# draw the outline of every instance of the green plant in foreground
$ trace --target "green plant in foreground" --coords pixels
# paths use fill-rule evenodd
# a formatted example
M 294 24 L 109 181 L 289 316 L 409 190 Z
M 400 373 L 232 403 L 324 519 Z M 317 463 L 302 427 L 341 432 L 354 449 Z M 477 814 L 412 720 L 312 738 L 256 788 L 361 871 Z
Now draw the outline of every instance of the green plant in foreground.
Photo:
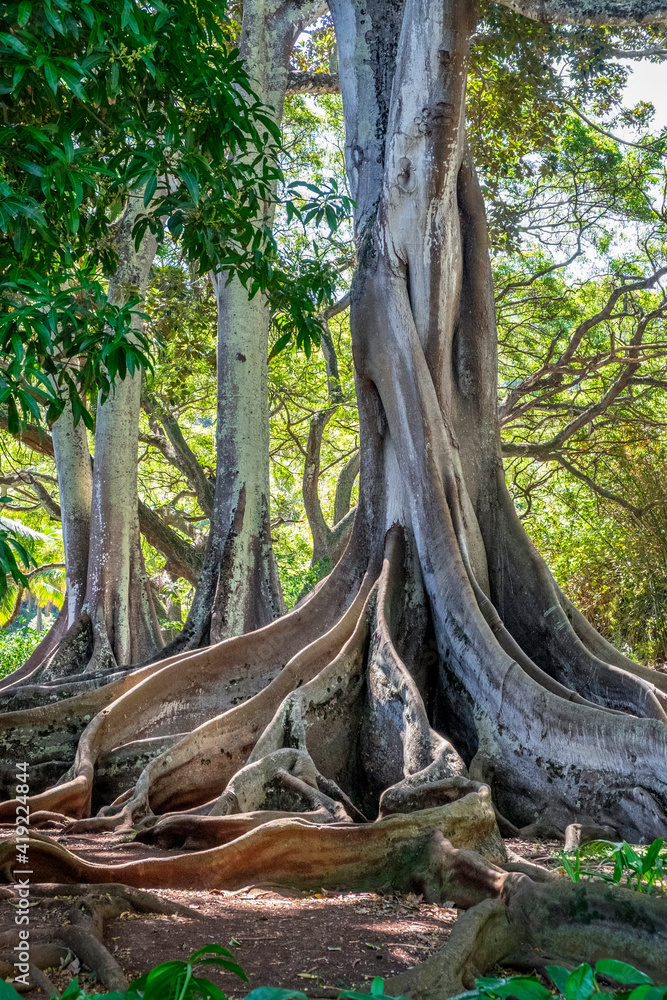
M 572 882 L 579 882 L 582 878 L 598 878 L 614 884 L 619 884 L 625 875 L 625 886 L 649 894 L 658 883 L 664 889 L 667 876 L 667 852 L 662 852 L 664 839 L 656 839 L 644 850 L 634 848 L 626 842 L 618 843 L 600 840 L 595 841 L 576 851 L 570 858 L 562 850 L 558 855 L 563 869 Z M 585 867 L 581 862 L 586 855 L 595 857 L 599 867 L 595 868 Z M 601 866 L 614 865 L 612 874 L 600 870 Z
M 585 962 L 571 971 L 561 966 L 545 966 L 556 989 L 555 993 L 543 985 L 537 976 L 523 976 L 504 978 L 481 978 L 475 980 L 475 989 L 459 995 L 451 1000 L 505 1000 L 510 997 L 519 1000 L 553 1000 L 563 997 L 567 1000 L 590 1000 L 594 997 L 598 1000 L 667 1000 L 667 987 L 654 986 L 652 979 L 631 965 L 611 959 L 597 961 L 594 969 Z M 598 981 L 598 976 L 619 984 L 622 988 L 610 991 L 602 990 Z
M 594 971 L 589 964 L 581 964 L 572 971 L 559 966 L 546 966 L 547 971 L 556 988 L 555 992 L 546 988 L 537 976 L 520 976 L 505 978 L 481 978 L 475 980 L 475 989 L 458 995 L 451 1000 L 544 1000 L 590 1000 L 594 997 L 598 1000 L 667 1000 L 667 987 L 656 987 L 648 976 L 626 963 L 610 959 L 597 962 Z M 75 977 L 61 996 L 60 1000 L 86 1000 L 93 996 L 98 1000 L 226 1000 L 225 995 L 211 980 L 194 975 L 194 965 L 215 965 L 248 982 L 247 974 L 233 959 L 232 954 L 220 945 L 210 944 L 195 951 L 187 961 L 177 960 L 161 963 L 132 983 L 127 991 L 102 994 L 86 993 Z M 247 994 L 244 1000 L 308 1000 L 306 994 L 297 990 L 268 987 L 258 987 Z M 405 996 L 393 997 L 384 993 L 383 977 L 374 977 L 369 992 L 341 991 L 337 1000 L 409 1000 Z M 10 984 L 0 979 L 0 1000 L 16 1000 L 20 996 Z M 619 984 L 622 988 L 611 992 L 600 989 L 598 976 Z M 51 1000 L 59 1000 L 54 993 Z

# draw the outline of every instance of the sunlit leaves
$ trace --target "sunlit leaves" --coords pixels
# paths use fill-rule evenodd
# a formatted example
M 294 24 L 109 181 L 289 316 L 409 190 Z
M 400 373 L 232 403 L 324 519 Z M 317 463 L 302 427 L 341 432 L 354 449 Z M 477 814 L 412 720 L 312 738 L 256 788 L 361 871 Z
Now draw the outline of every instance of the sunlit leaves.
M 0 402 L 7 400 L 13 422 L 29 414 L 36 418 L 34 402 L 47 403 L 52 420 L 68 392 L 73 405 L 81 411 L 80 395 L 97 386 L 105 393 L 110 380 L 147 363 L 146 340 L 129 333 L 133 302 L 121 309 L 105 303 L 102 279 L 112 275 L 116 265 L 115 222 L 131 189 L 141 189 L 145 211 L 133 233 L 138 244 L 148 228 L 162 240 L 176 239 L 201 269 L 234 268 L 263 253 L 266 234 L 257 223 L 280 175 L 275 165 L 276 127 L 251 90 L 219 3 L 172 0 L 147 7 L 135 0 L 32 0 L 3 4 L 0 34 L 0 102 L 4 114 L 0 133 L 0 293 L 7 306 L 0 315 L 0 340 L 11 361 L 0 367 Z

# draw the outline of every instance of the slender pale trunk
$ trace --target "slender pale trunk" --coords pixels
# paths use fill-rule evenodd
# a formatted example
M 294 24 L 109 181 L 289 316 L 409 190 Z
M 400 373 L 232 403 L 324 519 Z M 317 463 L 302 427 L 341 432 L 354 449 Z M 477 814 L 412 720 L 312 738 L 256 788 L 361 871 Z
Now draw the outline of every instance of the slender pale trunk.
M 93 474 L 86 429 L 82 421 L 74 425 L 71 405 L 67 404 L 63 413 L 53 424 L 52 433 L 61 511 L 61 518 L 66 564 L 67 602 L 67 626 L 72 626 L 82 610 L 86 587 L 91 519 Z
M 33 657 L 16 681 L 35 683 L 75 674 L 84 670 L 90 674 L 144 661 L 164 645 L 147 580 L 140 543 L 137 481 L 141 372 L 116 380 L 105 403 L 98 402 L 95 436 L 95 452 L 92 464 L 84 422 L 75 425 L 69 404 L 51 429 L 58 477 L 67 580 L 66 630 L 62 614 L 54 626 L 52 641 L 44 646 L 38 662 Z M 120 305 L 132 294 L 145 292 L 156 247 L 155 239 L 148 232 L 137 251 L 131 233 L 138 214 L 144 209 L 141 196 L 131 196 L 116 233 L 119 261 L 117 270 L 109 285 L 109 301 Z M 131 325 L 138 330 L 141 319 L 134 315 Z
M 142 374 L 138 371 L 115 382 L 107 399 L 98 403 L 95 437 L 95 456 L 92 485 L 92 504 L 87 582 L 84 609 L 92 622 L 93 652 L 88 667 L 90 671 L 141 662 L 162 646 L 161 635 L 146 576 L 140 542 L 138 511 L 138 439 Z M 109 300 L 120 305 L 133 293 L 145 294 L 156 247 L 156 239 L 148 231 L 137 250 L 132 237 L 132 229 L 137 216 L 144 208 L 140 196 L 132 196 L 116 235 L 120 261 L 109 287 Z M 136 314 L 132 320 L 133 329 L 139 328 L 142 321 Z
M 208 548 L 188 619 L 179 637 L 169 647 L 169 653 L 208 644 L 262 627 L 285 611 L 273 550 L 270 529 L 269 426 L 267 375 L 270 311 L 266 298 L 260 294 L 249 300 L 247 291 L 236 278 L 228 283 L 225 276 L 213 276 L 218 312 L 217 466 L 216 489 Z M 284 4 L 262 0 L 245 4 L 240 48 L 256 94 L 272 110 L 275 122 L 281 122 L 293 44 L 305 25 L 325 10 L 320 2 Z M 257 224 L 271 223 L 275 207 L 269 202 Z
M 44 665 L 47 675 L 51 674 L 49 663 L 54 655 L 63 662 L 70 661 L 64 670 L 55 665 L 54 676 L 81 665 L 89 644 L 87 636 L 72 635 L 77 633 L 85 595 L 88 566 L 92 493 L 92 465 L 85 426 L 82 422 L 74 425 L 71 406 L 67 404 L 62 414 L 53 424 L 52 433 L 54 456 L 57 471 L 66 572 L 66 593 L 63 607 L 47 634 L 21 668 L 0 681 L 0 689 L 24 682 L 28 678 L 34 680 L 44 672 L 38 669 Z M 64 656 L 58 657 L 58 649 L 65 638 Z

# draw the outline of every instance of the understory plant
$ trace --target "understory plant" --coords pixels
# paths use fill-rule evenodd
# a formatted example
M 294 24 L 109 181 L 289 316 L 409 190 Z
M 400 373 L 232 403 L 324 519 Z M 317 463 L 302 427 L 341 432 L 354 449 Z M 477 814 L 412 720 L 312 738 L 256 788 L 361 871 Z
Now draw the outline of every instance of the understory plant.
M 451 1000 L 505 1000 L 510 997 L 519 1000 L 558 1000 L 562 997 L 568 1000 L 590 1000 L 594 997 L 604 1000 L 663 1000 L 667 995 L 667 987 L 654 986 L 652 979 L 631 965 L 614 959 L 605 959 L 597 962 L 594 968 L 584 962 L 571 971 L 561 966 L 553 965 L 546 966 L 546 970 L 556 990 L 547 989 L 536 975 L 501 978 L 480 978 L 475 980 L 475 989 L 458 995 Z M 618 984 L 617 988 L 609 989 L 599 980 L 607 980 L 614 984 Z
M 597 961 L 594 968 L 584 962 L 571 971 L 558 965 L 545 966 L 555 989 L 547 989 L 536 975 L 501 978 L 485 977 L 476 979 L 474 989 L 458 995 L 451 1000 L 562 1000 L 616 1000 L 667 1000 L 667 987 L 655 986 L 651 978 L 630 964 L 611 959 Z M 87 993 L 75 977 L 60 997 L 54 993 L 50 1000 L 85 1000 L 92 995 L 98 1000 L 227 1000 L 225 995 L 212 980 L 195 975 L 195 965 L 212 965 L 236 975 L 244 982 L 249 981 L 244 969 L 236 963 L 230 951 L 218 944 L 210 944 L 195 951 L 188 960 L 174 960 L 161 963 L 134 981 L 125 992 L 117 991 L 105 994 Z M 340 992 L 337 1000 L 409 1000 L 405 997 L 385 995 L 383 978 L 378 976 L 371 981 L 370 992 L 349 990 Z M 256 988 L 247 994 L 244 1000 L 309 1000 L 302 991 L 264 986 Z M 10 984 L 0 979 L 0 1000 L 16 1000 L 19 995 Z M 604 989 L 604 981 L 616 984 L 621 988 Z
M 662 851 L 664 839 L 660 838 L 653 841 L 646 849 L 636 848 L 624 841 L 620 843 L 603 840 L 597 840 L 576 850 L 569 858 L 563 851 L 558 855 L 563 869 L 572 882 L 578 882 L 583 878 L 598 878 L 617 885 L 624 879 L 626 887 L 649 894 L 658 884 L 663 891 L 667 874 L 667 851 Z M 596 866 L 590 868 L 589 860 L 595 860 Z M 609 872 L 602 869 L 613 865 L 613 871 Z
M 14 631 L 8 632 L 0 629 L 0 679 L 23 664 L 31 654 L 34 649 L 47 633 L 48 628 L 38 631 L 28 626 L 24 626 Z

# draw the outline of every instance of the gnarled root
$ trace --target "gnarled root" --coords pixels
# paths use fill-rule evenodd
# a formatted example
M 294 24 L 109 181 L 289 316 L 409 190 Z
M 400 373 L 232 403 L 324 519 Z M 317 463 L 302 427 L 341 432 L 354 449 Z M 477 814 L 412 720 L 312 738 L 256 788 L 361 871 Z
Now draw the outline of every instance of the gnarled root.
M 444 838 L 456 845 L 471 846 L 495 863 L 504 861 L 504 845 L 498 834 L 488 792 L 485 788 L 440 807 L 409 814 L 397 814 L 370 824 L 336 823 L 317 825 L 299 818 L 281 819 L 265 823 L 221 846 L 171 857 L 145 859 L 118 865 L 93 864 L 82 859 L 45 837 L 31 840 L 30 857 L 36 878 L 54 877 L 63 882 L 120 882 L 130 886 L 188 888 L 223 888 L 233 890 L 249 884 L 263 884 L 300 888 L 319 888 L 369 891 L 391 883 L 399 891 L 418 891 L 434 901 L 460 898 L 467 905 L 489 893 L 489 887 L 517 877 L 485 863 L 466 887 L 458 889 L 449 884 L 453 864 L 443 848 Z M 13 881 L 15 842 L 11 838 L 0 844 L 0 872 L 5 881 Z M 477 883 L 481 877 L 487 881 L 480 887 Z
M 89 885 L 66 885 L 55 883 L 31 884 L 31 895 L 39 899 L 76 897 L 69 910 L 69 922 L 55 927 L 35 927 L 31 933 L 31 965 L 29 976 L 33 983 L 54 993 L 54 986 L 41 970 L 61 965 L 67 957 L 71 952 L 96 973 L 100 982 L 111 990 L 127 990 L 129 983 L 121 967 L 105 946 L 103 938 L 105 922 L 120 916 L 122 912 L 174 914 L 200 919 L 202 915 L 186 907 L 133 888 L 114 883 L 93 888 Z M 0 956 L 0 974 L 13 956 Z M 15 945 L 15 934 L 10 944 Z M 9 971 L 14 971 L 13 960 Z
M 612 957 L 634 965 L 660 982 L 667 982 L 667 954 L 660 944 L 667 934 L 667 899 L 651 897 L 602 883 L 559 883 L 539 884 L 526 879 L 505 884 L 499 898 L 487 898 L 458 919 L 446 947 L 420 965 L 388 981 L 385 985 L 386 993 L 407 995 L 419 1000 L 439 1000 L 472 988 L 476 977 L 483 976 L 498 963 L 538 969 L 550 962 L 571 966 L 585 961 L 593 964 L 600 959 Z
M 55 704 L 2 716 L 2 746 L 8 760 L 22 760 L 26 741 L 59 745 L 51 759 L 68 760 L 69 741 L 61 749 L 62 733 L 74 728 L 77 737 L 87 716 L 90 720 L 80 736 L 74 764 L 58 785 L 31 797 L 31 808 L 60 812 L 78 818 L 90 814 L 95 766 L 101 756 L 128 743 L 192 731 L 219 712 L 222 706 L 244 702 L 280 675 L 286 663 L 332 628 L 340 626 L 339 619 L 359 587 L 359 574 L 356 566 L 338 566 L 332 595 L 322 590 L 297 610 L 254 633 L 231 639 L 209 648 L 181 655 L 134 672 L 108 686 Z M 15 805 L 13 800 L 0 804 L 0 817 L 14 817 Z M 5 787 L 11 787 L 13 772 L 6 773 Z M 244 761 L 254 740 L 244 751 Z M 271 710 L 285 694 L 283 690 Z

